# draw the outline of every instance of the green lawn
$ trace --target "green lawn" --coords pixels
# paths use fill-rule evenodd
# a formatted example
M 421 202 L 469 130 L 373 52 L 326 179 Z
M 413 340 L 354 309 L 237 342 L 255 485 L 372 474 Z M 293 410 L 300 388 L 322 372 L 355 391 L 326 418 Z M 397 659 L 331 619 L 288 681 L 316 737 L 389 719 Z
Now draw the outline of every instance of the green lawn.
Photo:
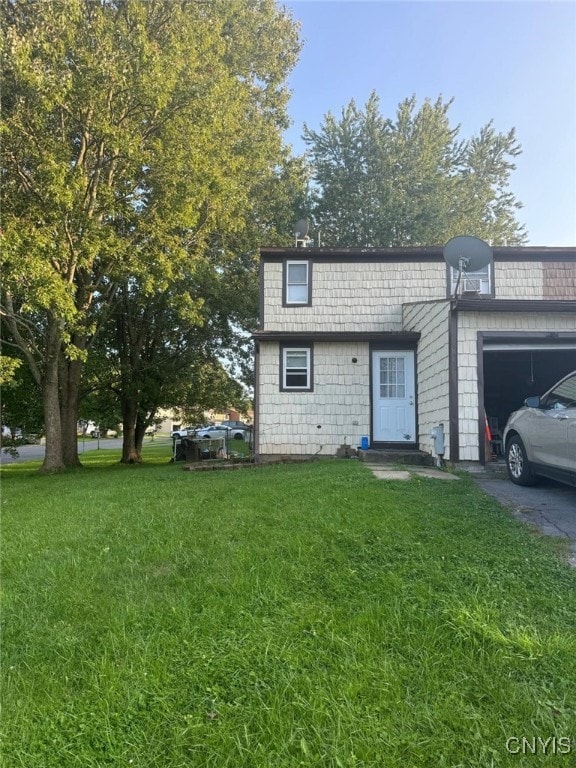
M 357 461 L 336 460 L 224 472 L 191 473 L 167 462 L 169 447 L 147 447 L 145 466 L 125 467 L 111 462 L 111 451 L 85 454 L 86 468 L 65 476 L 38 476 L 29 465 L 10 465 L 2 471 L 3 663 L 3 766 L 49 768 L 124 766 L 136 768 L 292 768 L 296 766 L 406 768 L 576 765 L 576 742 L 566 747 L 567 738 L 576 736 L 576 574 L 563 564 L 551 541 L 536 536 L 476 489 L 469 477 L 450 484 L 418 477 L 407 483 L 379 481 Z M 522 755 L 522 737 L 539 753 Z

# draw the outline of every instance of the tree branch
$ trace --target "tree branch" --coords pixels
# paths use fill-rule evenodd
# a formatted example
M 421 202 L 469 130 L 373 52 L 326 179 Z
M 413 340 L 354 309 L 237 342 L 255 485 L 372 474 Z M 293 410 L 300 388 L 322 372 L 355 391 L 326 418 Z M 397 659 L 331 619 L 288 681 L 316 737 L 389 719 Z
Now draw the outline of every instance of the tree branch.
M 71 232 L 68 223 L 67 216 L 64 219 L 64 228 L 69 248 L 71 259 L 70 259 L 66 275 L 67 282 L 71 285 L 73 283 L 77 265 L 77 257 Z
M 34 353 L 41 357 L 40 351 L 33 340 L 30 340 L 30 346 L 26 341 L 20 332 L 17 321 L 18 318 L 14 310 L 12 298 L 9 294 L 5 294 L 5 298 L 7 305 L 7 312 L 3 311 L 1 313 L 14 339 L 14 343 L 3 339 L 3 343 L 14 347 L 20 350 L 24 356 L 34 379 L 40 387 L 43 379 Z

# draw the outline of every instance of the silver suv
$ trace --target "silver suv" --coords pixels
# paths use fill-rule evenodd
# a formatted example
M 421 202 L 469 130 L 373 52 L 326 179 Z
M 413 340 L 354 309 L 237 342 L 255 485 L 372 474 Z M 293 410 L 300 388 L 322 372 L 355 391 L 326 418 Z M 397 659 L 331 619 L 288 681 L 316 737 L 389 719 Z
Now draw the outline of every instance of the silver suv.
M 524 406 L 509 417 L 504 433 L 505 456 L 510 480 L 519 485 L 534 485 L 539 475 L 572 485 L 576 485 L 576 370 L 562 379 L 541 397 L 530 397 L 526 399 Z

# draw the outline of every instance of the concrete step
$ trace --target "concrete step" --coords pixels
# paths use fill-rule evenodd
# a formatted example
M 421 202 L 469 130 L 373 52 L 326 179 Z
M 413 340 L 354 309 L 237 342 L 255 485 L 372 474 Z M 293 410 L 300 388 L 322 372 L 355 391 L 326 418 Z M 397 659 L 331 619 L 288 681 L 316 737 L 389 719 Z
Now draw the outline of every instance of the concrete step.
M 424 466 L 434 466 L 435 462 L 432 456 L 422 451 L 416 450 L 388 449 L 377 450 L 377 449 L 360 450 L 358 451 L 360 459 L 371 463 L 392 464 L 400 464 Z

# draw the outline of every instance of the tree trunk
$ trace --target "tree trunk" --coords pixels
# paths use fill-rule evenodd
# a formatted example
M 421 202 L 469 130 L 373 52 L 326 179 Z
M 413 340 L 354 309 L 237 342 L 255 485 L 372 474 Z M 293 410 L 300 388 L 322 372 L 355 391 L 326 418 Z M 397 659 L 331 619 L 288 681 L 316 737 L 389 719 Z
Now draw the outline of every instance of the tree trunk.
M 66 467 L 82 466 L 78 454 L 77 428 L 79 408 L 79 395 L 82 364 L 79 360 L 65 360 L 61 367 L 61 376 L 62 384 L 60 392 L 60 405 L 62 432 L 63 454 L 63 460 Z
M 41 472 L 60 472 L 65 470 L 65 464 L 63 459 L 59 388 L 59 369 L 60 335 L 55 325 L 48 330 L 46 362 L 43 385 L 43 404 L 46 439 L 44 461 L 41 468 Z
M 135 432 L 135 446 L 138 452 L 141 454 L 144 439 L 147 427 L 146 421 L 143 417 L 139 411 L 136 419 Z
M 121 463 L 129 464 L 140 463 L 142 462 L 140 451 L 137 446 L 136 437 L 137 403 L 131 399 L 123 398 L 122 403 L 123 431 L 123 439 Z

